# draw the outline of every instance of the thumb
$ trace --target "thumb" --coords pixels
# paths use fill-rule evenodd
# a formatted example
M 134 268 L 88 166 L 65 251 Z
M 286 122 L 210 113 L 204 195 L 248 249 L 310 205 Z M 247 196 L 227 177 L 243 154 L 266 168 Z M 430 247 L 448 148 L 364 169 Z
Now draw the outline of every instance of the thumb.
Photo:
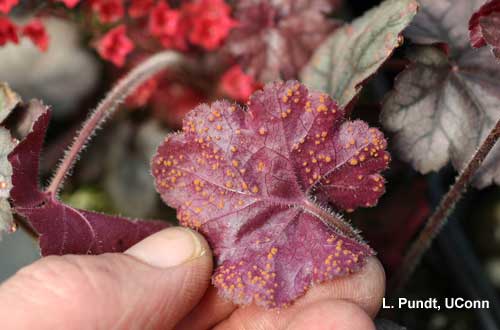
M 2 323 L 2 329 L 112 329 L 170 329 L 197 304 L 208 287 L 212 270 L 212 256 L 205 240 L 197 233 L 185 228 L 174 227 L 159 232 L 143 240 L 122 254 L 105 254 L 98 256 L 81 256 L 71 255 L 46 257 L 22 269 L 14 276 L 0 286 L 0 319 Z

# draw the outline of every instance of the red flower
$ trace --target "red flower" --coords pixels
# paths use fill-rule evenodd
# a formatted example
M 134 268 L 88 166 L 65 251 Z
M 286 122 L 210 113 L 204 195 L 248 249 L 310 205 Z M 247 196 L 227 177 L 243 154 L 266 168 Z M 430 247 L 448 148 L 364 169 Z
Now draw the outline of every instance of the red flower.
M 77 7 L 75 6 L 81 1 L 79 0 L 56 0 L 56 2 L 62 2 L 64 3 L 66 7 L 71 8 Z
M 49 37 L 43 24 L 40 20 L 34 18 L 30 23 L 23 27 L 22 34 L 27 37 L 44 53 L 48 48 L 49 41 Z
M 19 0 L 0 0 L 0 12 L 6 14 L 10 12 L 12 8 L 18 4 Z
M 133 18 L 137 18 L 145 16 L 149 13 L 154 4 L 154 0 L 132 0 L 128 10 L 129 16 Z
M 153 96 L 152 101 L 152 107 L 154 116 L 164 122 L 171 127 L 177 128 L 182 126 L 182 120 L 189 111 L 201 103 L 206 101 L 205 97 L 198 91 L 187 85 L 176 82 L 167 82 L 162 85 Z
M 127 98 L 126 103 L 129 107 L 133 107 L 136 108 L 145 106 L 151 98 L 154 92 L 157 90 L 158 84 L 157 78 L 152 78 L 147 81 L 137 88 L 135 92 Z
M 115 22 L 119 20 L 123 17 L 125 12 L 122 0 L 91 0 L 91 9 L 99 15 L 99 20 L 104 23 L 110 23 Z
M 0 46 L 6 45 L 5 44 L 10 41 L 16 44 L 19 42 L 19 41 L 17 33 L 17 28 L 8 18 L 4 17 L 0 17 Z
M 149 30 L 152 35 L 159 37 L 166 34 L 171 35 L 177 31 L 177 27 L 181 17 L 181 13 L 177 10 L 173 10 L 164 2 L 159 2 L 153 9 L 150 16 L 149 21 Z
M 221 79 L 220 84 L 221 90 L 230 97 L 238 101 L 246 101 L 253 92 L 260 87 L 255 81 L 252 77 L 244 73 L 239 65 L 235 65 L 225 72 Z
M 231 29 L 237 25 L 237 22 L 230 18 L 230 7 L 222 0 L 200 0 L 186 6 L 186 10 L 191 20 L 192 28 L 189 34 L 189 39 L 191 43 L 201 46 L 208 50 L 213 50 L 219 47 L 228 35 Z
M 159 2 L 154 8 L 151 13 L 149 20 L 149 30 L 152 35 L 158 37 L 165 48 L 176 48 L 182 50 L 187 50 L 187 45 L 186 38 L 187 26 L 186 22 L 180 10 L 170 9 L 168 5 L 164 2 Z
M 111 30 L 103 37 L 99 41 L 97 46 L 97 50 L 99 54 L 102 58 L 112 62 L 117 66 L 120 67 L 124 65 L 126 57 L 134 48 L 134 44 L 128 37 L 126 34 L 126 29 L 124 25 L 121 25 L 116 27 Z

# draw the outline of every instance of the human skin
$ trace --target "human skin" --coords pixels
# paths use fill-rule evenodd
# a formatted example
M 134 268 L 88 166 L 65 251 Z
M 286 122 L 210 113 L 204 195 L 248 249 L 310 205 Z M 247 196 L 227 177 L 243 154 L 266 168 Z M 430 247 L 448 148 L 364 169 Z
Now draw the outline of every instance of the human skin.
M 150 236 L 123 253 L 104 254 L 97 256 L 81 256 L 71 255 L 46 257 L 22 269 L 0 286 L 0 324 L 2 329 L 181 329 L 279 330 L 283 329 L 298 330 L 303 329 L 312 330 L 370 330 L 375 329 L 372 319 L 379 310 L 385 288 L 385 277 L 383 269 L 378 260 L 372 257 L 358 273 L 313 287 L 290 307 L 282 310 L 266 310 L 254 305 L 239 307 L 221 299 L 209 282 L 213 267 L 213 259 L 209 246 L 200 234 L 184 228 L 172 227 Z

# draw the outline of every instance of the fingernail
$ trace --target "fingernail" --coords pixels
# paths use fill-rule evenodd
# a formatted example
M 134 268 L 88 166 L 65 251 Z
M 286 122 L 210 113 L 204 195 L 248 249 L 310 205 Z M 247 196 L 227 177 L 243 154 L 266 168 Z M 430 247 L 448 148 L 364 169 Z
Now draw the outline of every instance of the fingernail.
M 201 235 L 189 229 L 182 227 L 173 227 L 161 231 L 150 236 L 128 249 L 125 253 L 129 255 L 133 256 L 150 265 L 161 268 L 166 268 L 180 265 L 187 262 L 202 256 L 206 254 L 206 243 Z

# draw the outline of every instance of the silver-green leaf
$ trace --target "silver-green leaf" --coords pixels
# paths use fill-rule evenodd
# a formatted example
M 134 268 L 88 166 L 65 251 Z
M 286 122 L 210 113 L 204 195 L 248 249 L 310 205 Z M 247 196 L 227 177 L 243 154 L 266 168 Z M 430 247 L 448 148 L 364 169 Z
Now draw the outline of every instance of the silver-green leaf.
M 3 231 L 4 232 L 12 231 L 13 225 L 13 218 L 9 202 L 8 201 L 10 189 L 12 188 L 11 175 L 12 177 L 12 167 L 7 157 L 9 153 L 13 150 L 15 144 L 8 130 L 0 126 L 0 238 Z
M 416 0 L 386 0 L 380 5 L 368 11 L 361 17 L 346 25 L 332 33 L 315 52 L 309 64 L 302 70 L 301 77 L 303 82 L 312 89 L 322 90 L 328 93 L 343 107 L 349 104 L 354 97 L 358 94 L 364 81 L 376 72 L 392 53 L 402 42 L 401 32 L 408 26 L 417 12 L 418 6 Z
M 414 168 L 423 174 L 440 169 L 450 161 L 457 170 L 463 169 L 500 117 L 500 65 L 486 48 L 475 50 L 470 47 L 468 41 L 468 19 L 481 1 L 458 0 L 454 2 L 439 0 L 421 0 L 421 10 L 405 35 L 419 43 L 447 42 L 448 48 L 442 49 L 433 45 L 419 46 L 410 53 L 410 59 L 413 63 L 397 77 L 394 89 L 388 96 L 383 104 L 382 123 L 386 129 L 395 133 L 394 143 L 403 159 L 410 162 Z M 493 183 L 500 184 L 500 146 L 498 143 L 485 160 L 474 179 L 474 186 L 483 187 Z M 450 16 L 452 11 L 456 16 Z

